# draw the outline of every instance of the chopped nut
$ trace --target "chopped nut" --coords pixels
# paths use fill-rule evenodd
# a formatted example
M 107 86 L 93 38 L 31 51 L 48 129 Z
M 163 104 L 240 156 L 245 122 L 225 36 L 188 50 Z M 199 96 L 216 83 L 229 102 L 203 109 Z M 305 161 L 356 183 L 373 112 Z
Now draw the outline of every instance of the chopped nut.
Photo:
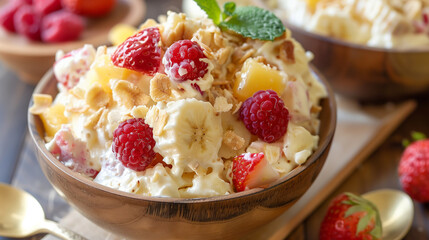
M 96 128 L 94 128 L 99 121 L 103 113 L 106 109 L 104 108 L 100 108 L 99 110 L 94 113 L 85 121 L 84 126 L 85 128 L 94 129 Z
M 294 64 L 295 62 L 294 49 L 294 45 L 292 41 L 288 40 L 287 40 L 281 45 L 280 46 L 279 57 L 287 64 Z
M 147 124 L 148 124 L 153 128 L 153 132 L 154 136 L 159 136 L 162 134 L 164 127 L 167 123 L 168 119 L 168 114 L 159 110 L 158 108 L 154 107 L 146 114 L 146 118 Z
M 82 100 L 77 100 L 71 105 L 67 105 L 65 109 L 67 112 L 74 113 L 85 113 L 88 109 L 89 111 L 89 105 L 88 105 Z
M 110 100 L 109 96 L 103 89 L 99 84 L 95 84 L 86 92 L 85 97 L 86 102 L 90 107 L 94 109 L 98 109 L 104 107 L 108 104 Z
M 220 50 L 216 52 L 216 56 L 218 60 L 218 64 L 221 65 L 222 65 L 227 62 L 228 59 L 231 55 L 232 51 L 232 47 L 229 47 L 228 45 L 228 47 L 220 49 Z
M 33 94 L 33 100 L 34 104 L 33 105 L 29 110 L 30 113 L 35 114 L 42 114 L 45 110 L 51 106 L 52 102 L 52 96 L 47 94 Z
M 319 113 L 322 109 L 322 107 L 321 106 L 317 106 L 313 105 L 310 110 L 311 113 Z
M 228 103 L 227 99 L 225 97 L 221 96 L 215 99 L 214 108 L 216 112 L 227 112 L 232 109 L 233 105 Z
M 422 7 L 422 2 L 418 0 L 409 0 L 404 3 L 403 7 L 405 15 L 409 20 L 414 20 L 419 16 L 420 16 L 423 6 Z
M 144 118 L 142 119 L 146 118 L 146 115 L 148 111 L 148 108 L 146 106 L 140 105 L 142 106 L 137 106 L 133 107 L 133 109 L 131 111 L 132 116 L 135 118 Z
M 244 102 L 240 102 L 236 104 L 234 110 L 231 112 L 234 114 L 238 112 L 241 107 L 241 106 L 243 103 Z
M 71 95 L 72 95 L 78 99 L 84 99 L 85 97 L 85 92 L 82 88 L 76 87 L 73 88 L 69 91 Z
M 245 53 L 238 62 L 239 64 L 243 64 L 248 58 L 252 57 L 255 52 L 256 54 L 256 50 L 255 49 L 251 49 L 245 52 Z
M 151 27 L 157 26 L 159 24 L 153 19 L 147 19 L 146 21 L 139 26 L 140 31 L 141 30 Z
M 102 113 L 95 127 L 97 129 L 104 129 L 106 137 L 107 135 L 108 137 L 108 131 L 106 127 L 108 123 L 108 112 L 110 111 L 104 110 L 106 111 L 102 111 Z
M 147 105 L 150 101 L 151 100 L 150 96 L 147 95 L 140 91 L 140 89 L 135 86 L 135 85 L 128 81 L 122 80 L 117 80 L 112 82 L 112 86 L 113 98 L 121 105 L 126 107 L 130 109 L 135 106 L 143 105 Z
M 241 137 L 231 130 L 228 130 L 224 133 L 223 138 L 223 143 L 227 146 L 234 150 L 238 150 L 242 148 L 243 147 L 245 142 L 244 138 Z
M 164 74 L 158 73 L 151 79 L 150 84 L 150 95 L 153 101 L 157 102 L 162 101 L 166 101 L 170 99 L 171 97 L 171 83 L 169 77 Z

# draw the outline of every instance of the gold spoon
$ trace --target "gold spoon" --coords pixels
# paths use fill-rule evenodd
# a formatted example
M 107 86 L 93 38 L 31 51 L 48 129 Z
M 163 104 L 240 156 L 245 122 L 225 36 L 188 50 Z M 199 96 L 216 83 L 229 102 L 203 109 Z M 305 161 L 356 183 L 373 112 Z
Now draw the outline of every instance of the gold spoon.
M 408 195 L 401 191 L 389 189 L 381 189 L 364 194 L 362 197 L 370 201 L 375 205 L 376 205 L 379 211 L 382 224 L 382 231 L 383 229 L 382 239 L 396 240 L 400 240 L 406 235 L 410 228 L 413 220 L 414 210 L 413 202 Z
M 37 200 L 33 196 L 26 192 L 15 188 L 9 185 L 1 184 L 0 182 L 0 236 L 19 238 L 31 236 L 40 233 L 50 233 L 62 239 L 69 240 L 85 240 L 87 239 L 71 231 L 60 226 L 55 222 L 45 219 L 43 209 Z

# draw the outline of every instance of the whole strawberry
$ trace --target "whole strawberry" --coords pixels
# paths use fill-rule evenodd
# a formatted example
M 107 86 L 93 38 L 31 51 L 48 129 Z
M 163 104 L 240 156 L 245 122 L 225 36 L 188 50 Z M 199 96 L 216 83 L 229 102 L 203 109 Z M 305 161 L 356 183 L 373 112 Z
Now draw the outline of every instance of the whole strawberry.
M 382 231 L 381 222 L 377 208 L 371 202 L 351 193 L 343 193 L 339 195 L 331 202 L 327 212 L 322 222 L 319 235 L 319 240 L 362 240 L 360 239 L 370 240 L 381 239 Z
M 429 202 L 429 139 L 424 139 L 412 143 L 407 147 L 403 153 L 399 164 L 398 171 L 400 180 L 402 187 L 407 194 L 412 198 L 417 201 L 422 202 Z

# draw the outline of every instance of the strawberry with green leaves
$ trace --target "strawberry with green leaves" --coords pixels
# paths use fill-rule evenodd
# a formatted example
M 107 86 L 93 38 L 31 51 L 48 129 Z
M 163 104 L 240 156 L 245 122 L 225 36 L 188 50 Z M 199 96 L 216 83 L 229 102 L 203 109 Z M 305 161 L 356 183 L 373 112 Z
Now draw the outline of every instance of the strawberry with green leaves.
M 372 240 L 381 239 L 382 233 L 382 228 L 379 213 L 375 205 L 361 197 L 351 193 L 342 193 L 333 199 L 322 222 L 319 235 L 319 240 Z
M 423 133 L 413 132 L 412 135 L 414 142 L 404 141 L 406 148 L 402 155 L 398 168 L 399 177 L 402 187 L 407 194 L 412 198 L 417 201 L 422 202 L 429 202 L 429 141 Z

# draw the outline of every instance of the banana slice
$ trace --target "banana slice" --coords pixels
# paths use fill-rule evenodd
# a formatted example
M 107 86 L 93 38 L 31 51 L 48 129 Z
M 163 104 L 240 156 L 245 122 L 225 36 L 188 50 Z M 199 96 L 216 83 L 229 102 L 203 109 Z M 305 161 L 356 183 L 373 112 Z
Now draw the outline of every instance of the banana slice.
M 213 107 L 210 103 L 201 101 L 194 99 L 183 99 L 181 100 L 168 102 L 167 104 L 159 103 L 150 109 L 146 116 L 146 121 L 154 130 L 154 138 L 156 142 L 156 146 L 160 154 L 164 156 L 164 161 L 173 166 L 172 173 L 180 176 L 184 172 L 199 171 L 202 169 L 208 169 L 217 158 L 217 154 L 222 142 L 222 132 L 221 118 L 216 113 Z
M 222 123 L 223 133 L 224 131 L 222 144 L 219 151 L 219 157 L 227 159 L 237 156 L 244 152 L 250 142 L 251 138 L 251 133 L 247 129 L 242 121 L 241 121 L 230 112 L 221 112 Z

